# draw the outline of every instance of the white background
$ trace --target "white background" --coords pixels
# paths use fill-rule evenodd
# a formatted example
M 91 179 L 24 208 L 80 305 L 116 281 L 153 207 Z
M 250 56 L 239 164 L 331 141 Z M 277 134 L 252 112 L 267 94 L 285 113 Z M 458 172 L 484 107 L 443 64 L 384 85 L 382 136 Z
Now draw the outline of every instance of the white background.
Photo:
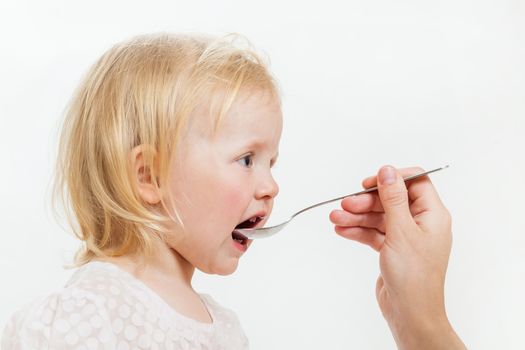
M 464 341 L 471 349 L 522 349 L 525 308 L 524 168 L 525 97 L 525 4 L 520 0 L 389 1 L 381 0 L 303 2 L 279 1 L 197 1 L 177 2 L 85 1 L 15 1 L 0 3 L 0 182 L 0 277 L 0 328 L 11 313 L 32 299 L 60 287 L 72 272 L 61 267 L 77 248 L 77 242 L 55 222 L 50 207 L 50 186 L 58 132 L 63 110 L 82 74 L 110 45 L 137 34 L 159 31 L 205 32 L 218 35 L 234 32 L 242 33 L 271 58 L 272 68 L 282 87 L 285 121 L 279 161 L 274 171 L 281 188 L 271 224 L 312 203 L 358 191 L 362 178 L 374 174 L 383 163 L 401 167 L 418 165 L 428 169 L 448 164 L 452 167 L 431 177 L 453 217 L 454 242 L 447 278 L 446 293 L 449 318 Z M 395 349 L 395 344 L 375 302 L 374 288 L 379 269 L 376 252 L 335 235 L 327 216 L 335 204 L 298 217 L 281 235 L 254 243 L 235 274 L 227 277 L 195 275 L 196 290 L 208 293 L 238 314 L 254 349 Z

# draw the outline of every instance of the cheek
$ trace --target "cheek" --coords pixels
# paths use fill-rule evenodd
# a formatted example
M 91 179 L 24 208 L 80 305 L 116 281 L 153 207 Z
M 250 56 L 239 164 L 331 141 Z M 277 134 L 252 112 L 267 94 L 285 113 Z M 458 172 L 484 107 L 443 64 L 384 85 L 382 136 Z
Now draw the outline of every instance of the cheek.
M 222 188 L 221 203 L 216 203 L 217 207 L 217 212 L 222 218 L 222 220 L 232 221 L 236 223 L 240 220 L 249 204 L 249 193 L 238 180 L 233 182 L 222 182 Z
M 232 209 L 241 206 L 243 202 L 244 204 L 245 198 L 244 200 L 245 195 L 242 192 L 235 188 L 236 189 L 230 189 L 230 191 L 226 194 L 225 199 L 225 206 Z
M 200 192 L 204 188 L 208 189 L 201 196 L 195 195 L 194 197 L 198 202 L 202 208 L 206 208 L 207 215 L 211 220 L 202 223 L 202 218 L 197 218 L 197 221 L 201 227 L 209 225 L 209 229 L 214 230 L 217 224 L 226 225 L 237 224 L 244 212 L 249 202 L 249 194 L 243 186 L 241 179 L 235 178 L 230 174 L 214 174 L 213 177 L 209 176 L 201 181 Z M 208 183 L 205 186 L 201 183 L 205 181 Z

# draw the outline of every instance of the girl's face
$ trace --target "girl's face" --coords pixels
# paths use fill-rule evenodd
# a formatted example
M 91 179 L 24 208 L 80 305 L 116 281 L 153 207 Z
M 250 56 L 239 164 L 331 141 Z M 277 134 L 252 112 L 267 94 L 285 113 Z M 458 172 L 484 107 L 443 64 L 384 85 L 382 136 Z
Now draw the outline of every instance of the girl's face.
M 278 193 L 278 186 L 271 173 L 271 168 L 276 161 L 282 128 L 282 115 L 279 103 L 266 94 L 260 92 L 251 94 L 240 94 L 221 122 L 216 133 L 212 135 L 208 110 L 198 109 L 192 116 L 186 138 L 182 143 L 169 171 L 169 179 L 175 206 L 185 226 L 176 225 L 171 234 L 167 236 L 167 244 L 192 265 L 203 272 L 225 275 L 235 271 L 239 259 L 251 244 L 251 240 L 240 241 L 233 238 L 232 231 L 242 222 L 255 217 L 264 217 L 256 226 L 261 227 L 269 216 L 273 206 L 273 199 Z

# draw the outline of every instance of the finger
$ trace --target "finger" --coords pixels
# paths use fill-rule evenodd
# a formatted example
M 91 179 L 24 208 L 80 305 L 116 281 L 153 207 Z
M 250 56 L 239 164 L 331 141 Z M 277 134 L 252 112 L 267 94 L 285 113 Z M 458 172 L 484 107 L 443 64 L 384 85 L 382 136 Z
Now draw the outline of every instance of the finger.
M 373 228 L 383 233 L 385 232 L 385 226 L 384 213 L 378 213 L 372 212 L 365 214 L 354 214 L 347 211 L 339 210 L 335 210 L 330 213 L 330 219 L 335 225 L 345 227 L 360 227 Z
M 425 232 L 429 232 L 431 228 L 441 227 L 445 228 L 450 225 L 450 215 L 442 202 L 440 197 L 431 180 L 427 175 L 422 177 L 405 182 L 410 206 L 410 212 L 418 226 Z M 413 167 L 405 169 L 412 174 L 402 175 L 404 177 L 419 173 L 426 171 L 419 167 Z
M 377 192 L 374 193 L 368 193 L 355 196 L 346 197 L 341 203 L 342 208 L 353 213 L 362 213 L 371 211 L 378 212 L 385 212 Z M 398 169 L 403 178 L 425 171 L 423 169 L 416 167 L 412 167 L 408 168 Z M 368 188 L 377 186 L 377 175 L 366 178 L 363 181 L 363 187 Z
M 414 215 L 418 215 L 426 211 L 443 211 L 445 208 L 433 184 L 428 176 L 426 176 L 407 182 L 408 196 L 413 208 L 412 210 Z
M 425 232 L 430 232 L 432 227 L 442 227 L 445 229 L 450 230 L 451 223 L 450 214 L 442 202 L 436 190 L 428 176 L 424 176 L 416 179 L 405 182 L 409 203 L 409 209 L 415 223 Z M 425 171 L 419 167 L 410 167 L 397 170 L 403 178 Z M 373 187 L 377 185 L 377 176 L 372 176 L 363 180 L 363 187 L 368 188 Z M 355 210 L 355 205 L 347 207 L 353 209 L 349 211 Z M 371 194 L 376 196 L 376 193 Z
M 401 175 L 396 169 L 390 166 L 383 166 L 378 173 L 378 191 L 385 213 L 385 222 L 387 234 L 396 234 L 410 231 L 416 225 L 413 219 L 409 208 L 408 195 L 408 191 Z
M 352 196 L 344 198 L 341 202 L 342 209 L 355 214 L 362 213 L 376 212 L 377 213 L 384 213 L 384 209 L 381 203 L 378 193 L 374 192 L 375 193 L 368 193 L 357 196 Z M 429 209 L 429 204 L 425 205 L 425 201 L 420 199 L 414 202 L 411 197 L 411 190 L 410 183 L 408 188 L 409 194 L 409 206 L 411 214 L 414 217 L 428 211 Z M 417 198 L 415 194 L 412 197 Z M 413 181 L 420 180 L 418 179 Z
M 403 178 L 420 173 L 425 171 L 422 168 L 418 167 L 406 167 L 408 168 L 403 168 L 397 169 Z M 362 182 L 362 186 L 366 189 L 377 186 L 377 175 L 376 175 L 365 178 Z M 415 181 L 417 180 L 412 180 Z
M 411 214 L 417 219 L 417 217 L 429 211 L 436 212 L 439 221 L 439 218 L 444 215 L 448 215 L 448 213 L 429 177 L 427 175 L 419 178 L 405 182 L 407 188 Z M 403 178 L 426 171 L 420 167 L 408 167 L 397 170 L 401 173 Z M 363 187 L 368 188 L 377 186 L 377 176 L 372 176 L 363 180 Z M 375 198 L 375 200 L 380 202 L 379 198 Z
M 382 205 L 377 193 L 366 193 L 356 196 L 352 196 L 344 198 L 341 202 L 341 206 L 343 209 L 353 213 L 379 212 L 384 212 Z
M 347 239 L 353 240 L 369 246 L 375 250 L 380 251 L 384 243 L 385 235 L 374 229 L 369 228 L 357 227 L 347 227 L 335 226 L 335 232 L 339 235 Z

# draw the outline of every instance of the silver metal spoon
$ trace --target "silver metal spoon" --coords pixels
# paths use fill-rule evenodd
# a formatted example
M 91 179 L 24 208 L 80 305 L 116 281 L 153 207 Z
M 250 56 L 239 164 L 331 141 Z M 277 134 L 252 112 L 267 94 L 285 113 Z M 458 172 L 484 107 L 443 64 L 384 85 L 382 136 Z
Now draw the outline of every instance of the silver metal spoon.
M 289 219 L 277 225 L 272 226 L 253 229 L 235 229 L 235 231 L 241 234 L 250 239 L 256 239 L 265 238 L 273 235 L 282 230 L 293 218 L 302 213 L 313 208 L 346 198 L 346 197 L 355 196 L 366 193 L 372 192 L 377 190 L 377 187 L 373 187 L 368 189 L 358 192 L 344 196 L 325 201 L 312 205 L 301 210 L 292 215 Z M 406 181 L 412 180 L 449 167 L 449 165 L 446 166 L 417 174 L 409 176 L 403 179 Z

